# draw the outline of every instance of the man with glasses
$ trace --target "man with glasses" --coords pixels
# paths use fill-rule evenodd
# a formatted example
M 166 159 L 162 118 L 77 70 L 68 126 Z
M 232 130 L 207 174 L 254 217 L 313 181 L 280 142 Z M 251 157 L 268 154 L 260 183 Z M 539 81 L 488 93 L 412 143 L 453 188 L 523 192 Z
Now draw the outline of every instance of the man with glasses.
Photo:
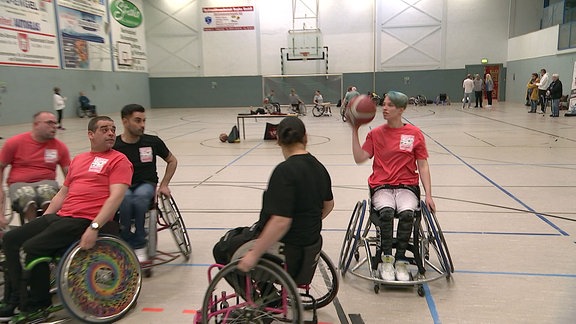
M 55 138 L 57 127 L 56 116 L 50 112 L 42 111 L 35 114 L 33 118 L 33 127 L 31 131 L 16 135 L 6 141 L 0 152 L 0 228 L 7 226 L 7 220 L 4 213 L 6 199 L 2 184 L 4 177 L 4 171 L 9 164 L 11 167 L 6 180 L 8 187 L 8 193 L 13 209 L 29 221 L 37 216 L 37 209 L 45 209 L 59 189 L 56 180 L 56 169 L 59 164 L 65 178 L 70 162 L 69 150 L 63 142 Z

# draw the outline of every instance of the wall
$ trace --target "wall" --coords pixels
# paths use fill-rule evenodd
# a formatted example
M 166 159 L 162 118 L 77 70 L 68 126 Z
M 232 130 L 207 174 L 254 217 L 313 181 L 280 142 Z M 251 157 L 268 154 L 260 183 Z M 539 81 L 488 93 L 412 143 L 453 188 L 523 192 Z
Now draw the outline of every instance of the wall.
M 148 84 L 148 74 L 142 73 L 132 73 L 67 70 L 14 67 L 6 67 L 0 66 L 0 82 L 6 86 L 6 93 L 0 93 L 1 100 L 0 113 L 0 125 L 30 122 L 33 114 L 38 111 L 43 110 L 53 111 L 52 101 L 53 87 L 57 86 L 61 88 L 61 94 L 69 98 L 64 113 L 64 118 L 76 118 L 76 109 L 78 98 L 78 92 L 84 91 L 96 106 L 99 114 L 108 114 L 115 119 L 119 116 L 120 109 L 127 103 L 139 103 L 146 107 L 150 107 L 150 94 Z

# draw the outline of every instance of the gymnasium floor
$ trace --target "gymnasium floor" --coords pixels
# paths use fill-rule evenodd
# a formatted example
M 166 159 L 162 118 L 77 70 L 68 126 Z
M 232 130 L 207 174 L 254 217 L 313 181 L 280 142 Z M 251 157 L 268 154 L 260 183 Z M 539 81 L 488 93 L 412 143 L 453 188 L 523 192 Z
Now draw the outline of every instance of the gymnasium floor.
M 419 297 L 413 288 L 383 288 L 375 295 L 371 282 L 349 275 L 342 280 L 337 301 L 318 312 L 321 323 L 564 323 L 573 323 L 576 316 L 576 255 L 575 251 L 576 219 L 575 187 L 576 181 L 576 118 L 531 114 L 520 104 L 496 103 L 492 109 L 461 109 L 460 105 L 409 107 L 404 115 L 406 122 L 416 124 L 426 135 L 437 214 L 454 261 L 455 271 L 451 280 L 442 279 L 426 284 L 427 297 Z M 274 166 L 282 160 L 281 152 L 274 142 L 262 140 L 266 119 L 246 120 L 246 139 L 238 144 L 220 143 L 217 137 L 221 133 L 227 133 L 236 122 L 236 115 L 248 109 L 156 109 L 148 112 L 147 132 L 162 137 L 179 161 L 177 173 L 171 184 L 173 194 L 181 210 L 192 243 L 192 255 L 188 263 L 181 258 L 169 264 L 156 267 L 151 278 L 145 278 L 137 305 L 121 323 L 191 323 L 207 286 L 206 270 L 212 260 L 211 247 L 228 228 L 252 224 L 258 217 L 262 191 Z M 337 263 L 344 232 L 356 201 L 368 198 L 366 180 L 371 171 L 370 164 L 356 166 L 352 158 L 350 127 L 339 120 L 338 111 L 331 117 L 302 116 L 309 134 L 309 151 L 325 164 L 332 177 L 336 207 L 323 225 L 324 250 Z M 73 155 L 89 149 L 85 119 L 66 118 L 63 124 L 68 128 L 57 136 L 69 146 Z M 0 134 L 5 138 L 28 129 L 29 125 L 0 126 Z M 173 238 L 166 231 L 159 234 L 160 249 L 175 250 Z M 372 126 L 383 123 L 380 108 Z M 122 132 L 119 113 L 113 116 Z M 348 314 L 358 314 L 352 322 Z M 361 138 L 369 128 L 362 127 Z

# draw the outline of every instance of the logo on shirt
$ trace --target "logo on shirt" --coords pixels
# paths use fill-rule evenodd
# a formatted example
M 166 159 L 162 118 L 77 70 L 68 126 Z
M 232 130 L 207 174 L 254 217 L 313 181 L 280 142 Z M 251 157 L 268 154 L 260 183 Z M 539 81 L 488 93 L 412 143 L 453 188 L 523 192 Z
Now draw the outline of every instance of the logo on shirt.
M 411 152 L 413 148 L 414 144 L 414 135 L 401 135 L 400 144 L 399 148 L 401 149 L 399 150 L 407 151 Z
M 149 162 L 153 162 L 153 151 L 151 147 L 141 147 L 139 148 L 140 158 L 141 162 L 145 163 Z
M 108 159 L 103 158 L 99 157 L 95 157 L 90 166 L 88 171 L 91 172 L 93 172 L 100 173 L 103 169 L 108 161 Z
M 58 151 L 55 149 L 45 149 L 44 155 L 44 159 L 45 163 L 56 163 L 58 160 Z

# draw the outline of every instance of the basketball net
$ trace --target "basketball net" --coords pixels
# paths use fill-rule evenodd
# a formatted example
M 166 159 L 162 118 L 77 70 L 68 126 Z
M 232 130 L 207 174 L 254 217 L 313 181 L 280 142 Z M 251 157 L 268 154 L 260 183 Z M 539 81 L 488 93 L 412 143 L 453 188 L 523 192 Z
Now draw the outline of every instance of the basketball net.
M 302 54 L 303 60 L 303 61 L 307 61 L 307 59 L 310 53 L 308 52 L 300 52 L 301 56 Z

